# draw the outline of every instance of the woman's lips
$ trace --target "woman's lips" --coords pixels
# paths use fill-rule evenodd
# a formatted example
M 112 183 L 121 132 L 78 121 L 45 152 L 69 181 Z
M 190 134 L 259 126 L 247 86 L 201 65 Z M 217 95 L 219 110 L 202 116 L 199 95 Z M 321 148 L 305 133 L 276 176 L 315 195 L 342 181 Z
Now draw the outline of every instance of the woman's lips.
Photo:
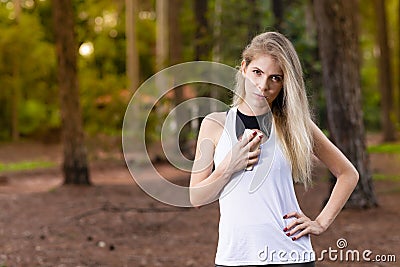
M 262 98 L 266 99 L 267 97 L 263 95 L 255 93 L 255 95 L 261 98 Z

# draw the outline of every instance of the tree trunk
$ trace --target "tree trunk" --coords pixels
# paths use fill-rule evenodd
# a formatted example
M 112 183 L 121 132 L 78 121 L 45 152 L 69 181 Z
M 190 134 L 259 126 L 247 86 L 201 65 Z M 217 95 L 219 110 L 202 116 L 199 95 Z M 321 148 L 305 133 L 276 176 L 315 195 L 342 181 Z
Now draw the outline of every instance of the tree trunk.
M 214 62 L 222 62 L 223 58 L 222 59 L 221 46 L 221 40 L 222 18 L 222 0 L 215 0 L 214 5 L 214 10 L 213 14 L 214 18 L 213 23 L 213 33 L 212 31 L 213 39 L 211 59 Z M 214 99 L 220 99 L 220 97 L 219 90 L 211 90 L 210 93 L 210 97 Z M 209 107 L 209 111 L 211 112 L 215 112 L 217 111 L 217 107 L 215 102 L 211 102 Z M 198 120 L 197 126 L 199 126 L 201 122 L 202 121 Z M 217 75 L 219 74 L 214 74 Z
M 283 25 L 284 15 L 284 6 L 283 0 L 273 0 L 272 3 L 272 9 L 274 16 L 274 27 L 277 31 L 282 32 L 283 28 L 282 23 Z
M 212 57 L 212 61 L 216 62 L 220 62 L 222 61 L 221 50 L 221 31 L 222 17 L 221 19 L 222 11 L 222 0 L 215 0 L 214 7 L 214 13 L 213 34 L 213 40 Z
M 169 47 L 170 65 L 174 65 L 182 62 L 182 36 L 180 23 L 182 0 L 169 0 L 168 12 L 169 32 Z
M 168 39 L 169 34 L 168 29 L 168 1 L 164 0 L 156 0 L 156 59 L 157 71 L 162 70 L 167 64 L 169 48 L 168 47 Z
M 18 59 L 14 61 L 12 77 L 13 77 L 13 92 L 11 95 L 12 99 L 11 104 L 11 136 L 13 141 L 19 141 L 19 106 L 21 99 L 21 84 L 20 65 Z M 21 10 L 21 5 L 20 0 L 13 0 L 15 16 L 15 23 L 19 26 L 19 21 Z
M 308 76 L 312 84 L 311 89 L 311 106 L 317 107 L 319 105 L 319 101 L 323 98 L 323 92 L 319 89 L 322 88 L 322 78 L 321 71 L 316 69 L 312 64 L 304 65 L 304 68 L 307 68 Z M 305 41 L 308 43 L 313 43 L 317 37 L 317 27 L 314 13 L 313 8 L 313 0 L 308 0 L 305 5 Z M 315 118 L 319 123 L 320 127 L 327 128 L 324 124 L 327 120 L 325 115 L 325 108 L 320 108 L 315 110 Z M 321 61 L 319 54 L 318 43 L 316 43 L 315 47 L 312 48 L 311 58 L 313 63 Z
M 181 13 L 182 0 L 169 0 L 168 14 L 169 28 L 169 45 L 170 65 L 174 65 L 182 62 L 182 36 L 179 17 L 181 17 L 180 11 Z M 187 112 L 176 112 L 176 122 L 179 128 L 180 127 L 184 126 L 179 134 L 179 145 L 184 155 L 186 155 L 188 151 L 188 142 L 190 130 L 190 125 L 185 125 L 185 122 L 190 121 L 190 111 L 188 110 L 187 105 L 185 106 Z M 186 100 L 184 94 L 185 86 L 174 87 L 174 105 L 177 106 Z
M 194 0 L 195 26 L 195 60 L 206 60 L 209 52 L 209 46 L 207 42 L 208 30 L 208 23 L 206 15 L 207 15 L 207 10 L 208 0 Z
M 260 0 L 247 0 L 249 11 L 248 28 L 247 26 L 248 32 L 248 44 L 252 39 L 254 37 L 260 33 L 261 25 L 260 26 L 261 20 L 261 15 L 260 8 L 259 4 Z
M 360 180 L 355 190 L 346 204 L 347 207 L 369 208 L 377 205 L 377 201 L 374 193 L 368 155 L 366 152 L 365 135 L 361 102 L 359 59 L 360 58 L 358 38 L 358 2 L 345 0 L 319 0 L 313 2 L 317 25 L 320 55 L 322 63 L 323 79 L 327 104 L 328 122 L 331 139 L 355 166 L 360 175 Z
M 126 58 L 127 77 L 128 87 L 132 93 L 138 88 L 139 84 L 139 59 L 136 38 L 137 40 L 136 33 L 136 23 L 138 4 L 137 0 L 125 0 L 126 16 L 126 37 L 127 41 L 126 48 L 126 52 L 127 60 Z
M 182 62 L 182 36 L 181 32 L 180 21 L 179 22 L 182 0 L 169 0 L 168 13 L 169 40 L 169 59 L 170 65 L 174 65 Z M 183 94 L 183 87 L 178 87 L 180 88 L 175 88 L 174 92 L 175 96 L 174 100 L 175 102 L 175 106 L 181 103 L 185 100 Z
M 381 122 L 383 130 L 383 141 L 393 141 L 396 139 L 396 135 L 394 123 L 393 96 L 392 80 L 392 76 L 390 64 L 390 51 L 388 43 L 387 21 L 386 16 L 385 1 L 381 0 L 374 0 L 375 7 L 377 18 L 377 37 L 380 50 L 379 57 L 378 69 L 379 73 L 379 85 L 381 92 Z
M 207 18 L 207 13 L 209 1 L 205 0 L 194 0 L 193 10 L 195 18 L 195 33 L 194 48 L 195 54 L 194 56 L 195 60 L 208 60 L 211 55 L 212 58 L 214 52 L 211 48 L 210 39 L 213 37 L 210 35 L 209 22 Z M 197 84 L 193 86 L 198 95 L 205 97 L 216 98 L 217 94 L 216 90 L 211 90 L 212 86 L 203 84 Z M 217 9 L 222 7 L 221 1 L 217 0 L 214 3 Z M 198 117 L 198 121 L 197 125 L 199 125 L 202 119 Z M 211 112 L 212 106 L 210 106 L 209 112 Z M 213 40 L 218 42 L 221 40 Z M 217 24 L 221 21 L 216 21 Z
M 19 139 L 19 106 L 21 99 L 21 78 L 19 64 L 18 60 L 17 59 L 14 63 L 12 76 L 13 78 L 13 86 L 12 88 L 13 92 L 11 95 L 11 100 L 12 98 L 11 105 L 11 136 L 13 141 L 18 141 Z
M 397 47 L 398 56 L 397 75 L 397 98 L 397 120 L 400 125 L 400 0 L 398 0 L 398 18 L 397 25 L 398 29 L 397 42 L 398 46 Z
M 62 125 L 62 135 L 64 159 L 63 162 L 64 184 L 81 184 L 90 185 L 89 174 L 84 137 L 81 109 L 79 101 L 79 90 L 77 72 L 77 45 L 75 41 L 74 22 L 73 6 L 71 0 L 54 0 L 52 3 L 52 11 L 54 26 L 57 58 L 58 60 L 58 76 Z
M 398 56 L 397 75 L 397 88 L 398 92 L 397 97 L 397 120 L 400 125 L 400 0 L 398 0 L 398 18 L 397 25 L 398 29 L 397 42 L 398 46 L 397 48 Z

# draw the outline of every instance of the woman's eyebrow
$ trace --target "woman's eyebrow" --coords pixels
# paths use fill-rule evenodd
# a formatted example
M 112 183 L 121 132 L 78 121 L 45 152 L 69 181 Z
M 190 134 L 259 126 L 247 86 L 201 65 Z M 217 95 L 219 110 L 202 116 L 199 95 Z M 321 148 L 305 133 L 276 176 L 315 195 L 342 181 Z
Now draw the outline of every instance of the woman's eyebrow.
M 253 65 L 253 70 L 259 70 L 260 72 L 265 73 L 261 68 L 254 66 Z M 275 74 L 271 74 L 268 76 L 278 76 L 283 77 L 283 74 L 279 74 L 277 73 Z
M 279 76 L 277 77 L 283 78 L 283 75 L 281 74 L 271 74 L 267 77 Z
M 258 70 L 262 72 L 263 74 L 264 72 L 264 71 L 258 67 L 253 67 L 253 70 Z

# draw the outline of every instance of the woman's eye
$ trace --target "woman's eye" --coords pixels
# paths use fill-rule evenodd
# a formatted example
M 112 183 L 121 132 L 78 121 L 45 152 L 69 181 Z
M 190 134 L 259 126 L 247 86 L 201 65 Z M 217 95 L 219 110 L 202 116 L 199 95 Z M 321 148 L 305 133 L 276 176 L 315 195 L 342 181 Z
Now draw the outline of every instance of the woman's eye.
M 253 73 L 259 76 L 260 74 L 261 76 L 261 71 L 259 70 L 253 70 Z
M 280 76 L 276 76 L 278 75 L 274 76 L 276 75 L 272 76 L 271 75 L 271 80 L 274 82 L 281 82 L 282 81 L 282 77 Z

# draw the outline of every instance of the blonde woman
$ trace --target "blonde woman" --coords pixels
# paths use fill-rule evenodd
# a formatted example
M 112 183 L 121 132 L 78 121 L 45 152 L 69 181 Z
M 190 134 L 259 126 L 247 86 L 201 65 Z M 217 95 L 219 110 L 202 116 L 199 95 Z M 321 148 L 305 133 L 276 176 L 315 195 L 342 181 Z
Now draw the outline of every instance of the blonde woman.
M 320 235 L 329 227 L 342 208 L 357 184 L 359 174 L 354 167 L 338 148 L 333 145 L 311 119 L 305 89 L 300 61 L 291 42 L 282 34 L 275 32 L 267 32 L 256 36 L 244 50 L 242 56 L 241 68 L 238 72 L 233 105 L 228 111 L 209 114 L 203 121 L 200 128 L 190 186 L 190 198 L 193 206 L 201 206 L 218 199 L 220 207 L 219 238 L 215 261 L 216 266 L 315 266 L 315 258 L 309 235 Z M 293 182 L 302 182 L 307 188 L 311 183 L 312 155 L 320 159 L 337 178 L 337 182 L 325 207 L 314 220 L 303 214 L 296 199 Z M 250 134 L 244 135 L 245 129 L 251 129 Z

